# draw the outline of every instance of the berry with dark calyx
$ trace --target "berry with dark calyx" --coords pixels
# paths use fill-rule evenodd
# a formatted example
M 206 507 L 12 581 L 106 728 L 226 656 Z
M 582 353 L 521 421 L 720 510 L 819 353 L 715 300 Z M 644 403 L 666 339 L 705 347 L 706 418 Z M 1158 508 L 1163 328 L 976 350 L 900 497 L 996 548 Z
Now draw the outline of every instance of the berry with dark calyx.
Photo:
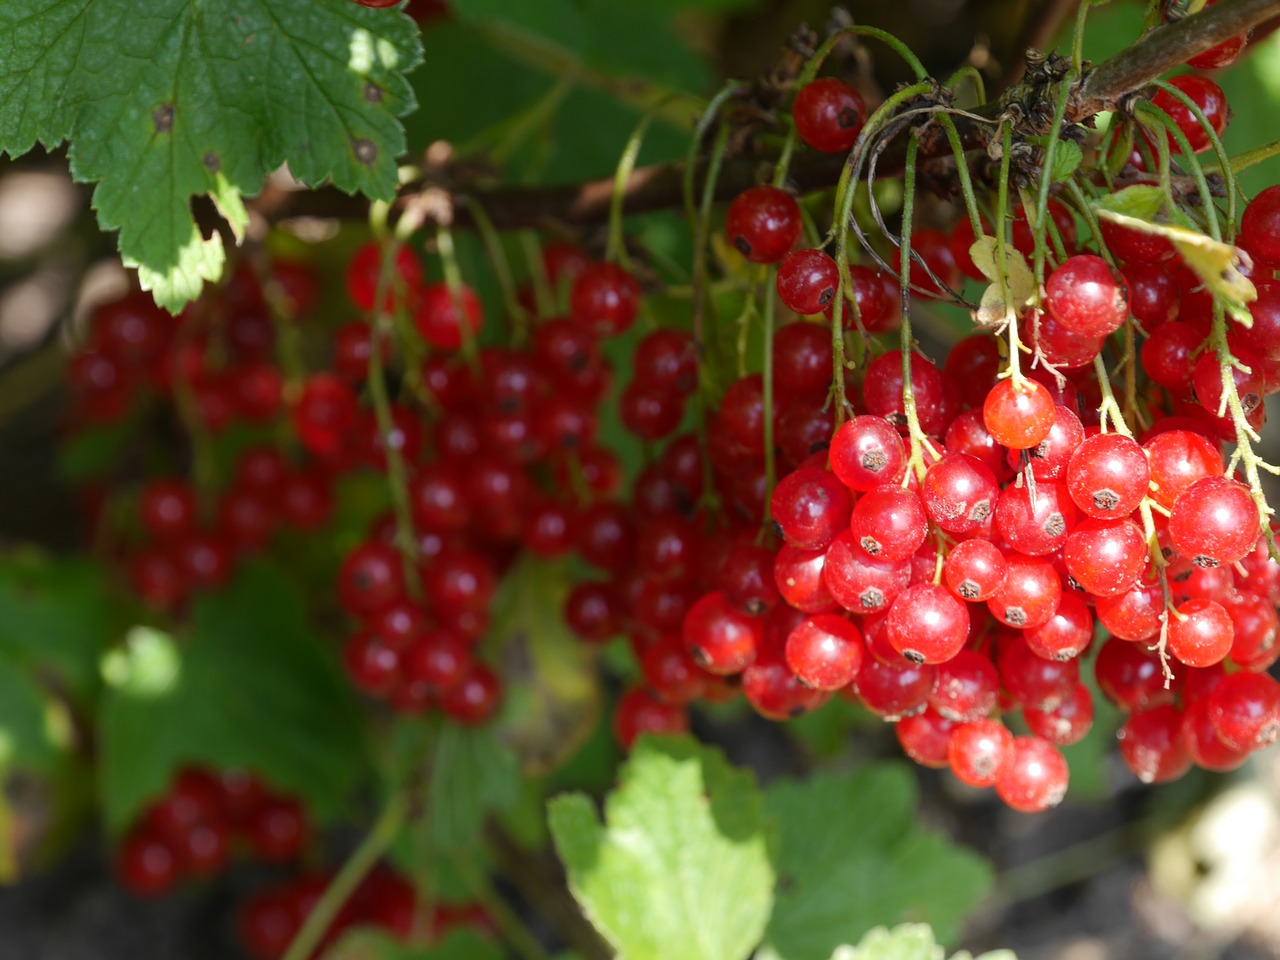
M 1007 567 L 1003 554 L 987 539 L 975 538 L 957 544 L 949 554 L 943 568 L 944 581 L 948 589 L 958 598 L 971 602 L 980 602 L 989 599 L 1004 583 Z
M 808 617 L 792 630 L 786 639 L 785 654 L 788 667 L 807 686 L 820 690 L 835 690 L 849 685 L 855 678 L 866 656 L 860 631 L 853 623 L 844 617 L 831 614 L 819 614 Z
M 338 578 L 338 599 L 344 610 L 356 617 L 368 617 L 400 597 L 404 591 L 403 570 L 401 556 L 394 547 L 378 542 L 365 542 L 349 553 L 342 563 Z
M 730 242 L 744 257 L 755 263 L 777 263 L 790 251 L 798 239 L 802 228 L 799 206 L 794 198 L 784 191 L 772 186 L 758 186 L 749 188 L 738 195 L 730 205 L 726 215 L 726 233 Z
M 1141 529 L 1131 519 L 1101 520 L 1090 518 L 1080 523 L 1067 537 L 1062 554 L 1070 577 L 1093 596 L 1111 596 L 1125 592 L 1137 582 L 1148 566 L 1148 545 Z
M 805 143 L 819 151 L 833 153 L 846 152 L 853 147 L 867 118 L 866 106 L 860 94 L 849 84 L 834 78 L 818 78 L 808 83 L 797 92 L 792 110 L 796 131 Z
M 827 254 L 821 250 L 809 249 L 795 251 L 786 255 L 779 264 L 776 280 L 778 295 L 784 306 L 798 314 L 813 315 L 821 313 L 835 298 L 839 278 L 836 262 Z
M 851 490 L 862 492 L 868 491 L 880 484 L 898 482 L 905 468 L 906 454 L 900 435 L 888 421 L 881 417 L 863 415 L 846 421 L 836 432 L 832 440 L 829 454 L 832 472 Z
M 1072 455 L 1085 438 L 1084 428 L 1076 414 L 1060 403 L 1056 403 L 1054 422 L 1047 436 L 1038 444 L 1025 452 L 1026 461 L 1035 479 L 1041 481 L 1062 479 Z M 1023 455 L 1021 451 L 1009 450 L 1006 456 L 1007 464 L 1011 472 L 1017 473 Z
M 707 674 L 698 667 L 678 636 L 664 636 L 648 646 L 640 656 L 640 667 L 646 683 L 655 697 L 669 704 L 688 704 L 701 697 L 705 690 Z
M 1136 442 L 1120 434 L 1106 433 L 1088 437 L 1077 447 L 1068 464 L 1066 480 L 1071 497 L 1082 512 L 1091 517 L 1106 519 L 1117 519 L 1129 516 L 1147 493 L 1150 477 L 1150 470 L 1146 455 Z
M 983 403 L 983 419 L 988 431 L 997 443 L 1012 449 L 1027 449 L 1035 446 L 1047 437 L 1055 418 L 1054 402 L 1048 391 L 1036 381 L 1024 381 L 1019 388 L 1011 378 L 999 382 L 991 389 Z
M 776 551 L 749 541 L 737 543 L 726 555 L 721 566 L 718 584 L 727 599 L 737 608 L 751 615 L 759 615 L 773 608 L 782 599 L 775 580 Z
M 856 614 L 864 615 L 887 610 L 896 597 L 907 587 L 910 581 L 911 565 L 909 561 L 896 562 L 878 559 L 865 552 L 849 530 L 836 537 L 826 552 L 822 568 L 822 580 L 830 595 L 839 605 Z
M 996 478 L 989 468 L 975 457 L 958 453 L 948 453 L 936 462 L 930 465 L 921 484 L 920 497 L 929 518 L 938 528 L 953 535 L 969 533 L 987 526 L 993 518 L 999 494 Z
M 879 356 L 868 365 L 862 388 L 864 406 L 869 414 L 885 418 L 901 429 L 905 429 L 907 423 L 903 399 L 903 365 L 901 356 L 894 350 Z M 931 436 L 942 436 L 955 411 L 949 411 L 947 382 L 936 365 L 917 353 L 912 353 L 909 361 L 919 426 L 924 433 Z
M 738 674 L 754 660 L 764 638 L 763 623 L 759 618 L 742 613 L 731 606 L 722 593 L 714 592 L 703 596 L 687 612 L 683 625 L 684 642 L 697 663 L 708 672 L 723 675 Z
M 929 583 L 910 585 L 895 599 L 890 607 L 887 625 L 890 643 L 909 660 L 916 663 L 939 664 L 951 659 L 963 648 L 968 636 L 969 616 L 967 607 L 940 586 Z
M 1248 554 L 1253 548 L 1260 531 L 1259 511 L 1249 488 L 1240 482 L 1219 476 L 1210 476 L 1195 482 L 1179 495 L 1173 504 L 1169 522 L 1169 530 L 1174 546 L 1180 554 L 1202 567 L 1234 563 Z
M 871 556 L 890 561 L 904 560 L 911 556 L 924 541 L 928 530 L 928 519 L 916 493 L 897 484 L 883 484 L 865 493 L 855 504 L 851 516 L 850 529 L 861 547 Z
M 1133 316 L 1150 333 L 1177 317 L 1179 310 L 1179 292 L 1178 285 L 1171 272 L 1156 264 L 1135 263 L 1126 266 L 1121 272 L 1129 295 L 1129 310 Z
M 1007 566 L 1005 580 L 999 589 L 987 602 L 988 608 L 999 622 L 1020 629 L 1033 629 L 1047 622 L 1057 609 L 1062 595 L 1061 581 L 1052 563 L 1043 558 L 1010 553 L 1005 555 Z
M 1054 481 L 1036 481 L 1034 494 L 1030 483 L 1008 486 L 1000 494 L 996 503 L 995 522 L 997 530 L 1014 549 L 1029 556 L 1042 556 L 1050 554 L 1061 548 L 1076 525 L 1077 519 L 1075 505 L 1068 495 L 1064 484 Z
M 1233 365 L 1230 371 L 1241 407 L 1245 415 L 1249 415 L 1259 408 L 1267 391 L 1262 359 L 1242 347 L 1234 347 L 1233 351 L 1236 360 L 1246 369 Z M 1222 368 L 1214 351 L 1205 351 L 1197 360 L 1192 369 L 1192 386 L 1199 403 L 1207 412 L 1216 417 L 1220 409 L 1225 409 L 1223 403 L 1225 393 L 1222 375 Z
M 1043 811 L 1057 805 L 1065 796 L 1068 784 L 1069 772 L 1066 760 L 1056 746 L 1039 737 L 1025 736 L 1015 737 L 1008 759 L 997 775 L 995 786 L 998 796 L 1009 806 L 1018 811 L 1031 813 Z
M 963 782 L 974 787 L 993 787 L 1001 772 L 1013 753 L 1014 737 L 1004 725 L 994 720 L 980 720 L 963 724 L 953 729 L 950 735 L 947 750 L 948 763 L 955 776 Z

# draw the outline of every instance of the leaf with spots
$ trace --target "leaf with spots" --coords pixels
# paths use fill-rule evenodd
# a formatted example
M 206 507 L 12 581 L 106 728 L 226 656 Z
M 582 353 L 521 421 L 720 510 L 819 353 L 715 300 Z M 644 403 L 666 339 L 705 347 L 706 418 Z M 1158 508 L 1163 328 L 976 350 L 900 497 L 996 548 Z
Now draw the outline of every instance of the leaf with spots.
M 97 185 L 92 199 L 103 229 L 119 230 L 119 251 L 160 303 L 174 311 L 199 294 L 204 281 L 218 279 L 226 256 L 219 232 L 204 236 L 191 210 L 192 197 L 209 197 L 238 241 L 248 221 L 242 197 L 260 192 L 266 174 L 286 164 L 294 177 L 311 186 L 328 182 L 345 191 L 388 199 L 396 187 L 396 161 L 406 144 L 399 118 L 416 105 L 405 74 L 421 60 L 420 40 L 413 22 L 400 11 L 368 9 L 345 0 L 278 3 L 271 0 L 156 0 L 140 5 L 128 0 L 35 0 L 20 4 L 0 4 L 0 150 L 16 157 L 40 142 L 51 148 L 67 140 L 74 178 Z

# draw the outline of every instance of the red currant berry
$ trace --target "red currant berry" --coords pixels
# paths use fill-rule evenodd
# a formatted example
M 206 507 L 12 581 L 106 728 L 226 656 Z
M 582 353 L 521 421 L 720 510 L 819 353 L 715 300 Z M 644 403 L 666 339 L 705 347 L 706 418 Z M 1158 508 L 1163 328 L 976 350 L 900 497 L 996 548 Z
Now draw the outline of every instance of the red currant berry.
M 1027 449 L 1035 446 L 1047 437 L 1055 419 L 1055 404 L 1049 392 L 1036 381 L 1025 381 L 1020 389 L 1016 388 L 1011 378 L 996 384 L 987 395 L 983 405 L 983 419 L 988 431 L 998 444 L 1014 449 Z
M 1144 783 L 1159 783 L 1178 779 L 1189 770 L 1192 760 L 1181 734 L 1182 716 L 1175 707 L 1167 704 L 1131 713 L 1117 733 L 1120 755 L 1135 776 Z
M 958 543 L 948 555 L 943 572 L 946 586 L 956 597 L 971 602 L 980 602 L 990 599 L 1005 581 L 1007 565 L 1003 555 L 989 540 L 977 538 Z
M 589 266 L 574 281 L 570 297 L 570 312 L 574 320 L 601 337 L 615 336 L 630 328 L 637 314 L 640 292 L 635 278 L 623 268 L 611 263 L 597 263 Z
M 1169 531 L 1175 548 L 1198 566 L 1207 567 L 1233 563 L 1251 552 L 1259 535 L 1260 523 L 1258 508 L 1248 487 L 1237 481 L 1224 477 L 1207 477 L 1193 483 L 1174 502 L 1169 521 Z
M 865 650 L 860 632 L 856 626 L 844 617 L 831 614 L 819 614 L 807 618 L 791 631 L 786 640 L 785 653 L 787 665 L 800 681 L 809 687 L 820 690 L 835 690 L 848 685 L 854 680 L 865 658 Z
M 776 285 L 779 297 L 784 306 L 798 314 L 805 315 L 819 314 L 832 303 L 835 297 L 839 280 L 837 264 L 829 255 L 819 250 L 807 249 L 789 253 L 780 263 L 776 278 Z
M 745 257 L 753 263 L 774 263 L 780 261 L 792 248 L 799 237 L 802 226 L 799 207 L 795 199 L 784 191 L 771 186 L 758 186 L 747 189 L 732 202 L 726 215 L 726 232 L 731 243 Z
M 1013 753 L 1014 737 L 1005 726 L 995 720 L 981 720 L 960 725 L 952 731 L 948 744 L 948 764 L 957 778 L 968 785 L 976 787 L 993 787 L 1001 772 Z
M 887 623 L 889 642 L 910 661 L 918 663 L 943 663 L 958 654 L 967 640 L 969 627 L 969 613 L 964 603 L 954 598 L 943 587 L 928 583 L 910 585 L 892 602 Z
M 865 103 L 856 90 L 846 83 L 834 78 L 819 78 L 803 86 L 796 95 L 792 111 L 797 133 L 805 143 L 817 150 L 833 153 L 846 152 L 852 148 L 865 122 L 867 115 Z
M 1057 805 L 1065 797 L 1068 784 L 1069 772 L 1066 760 L 1054 745 L 1038 737 L 1015 737 L 1008 759 L 997 775 L 995 786 L 998 796 L 1010 807 L 1021 812 L 1039 812 Z

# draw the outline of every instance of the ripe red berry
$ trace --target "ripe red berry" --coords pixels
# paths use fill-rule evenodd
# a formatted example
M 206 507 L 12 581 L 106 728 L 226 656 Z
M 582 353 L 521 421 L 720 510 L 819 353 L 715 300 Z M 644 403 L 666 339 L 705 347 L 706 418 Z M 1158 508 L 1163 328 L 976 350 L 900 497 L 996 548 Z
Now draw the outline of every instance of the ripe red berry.
M 776 280 L 778 295 L 784 305 L 797 314 L 806 315 L 820 314 L 835 298 L 839 278 L 836 262 L 825 252 L 813 249 L 806 249 L 787 254 L 779 264 Z
M 975 787 L 989 787 L 994 785 L 1013 754 L 1014 738 L 1007 728 L 995 720 L 981 720 L 959 726 L 952 730 L 948 743 L 947 752 L 948 763 L 955 776 L 963 782 Z
M 1003 555 L 989 540 L 976 538 L 958 543 L 948 555 L 943 572 L 946 586 L 956 597 L 971 602 L 980 602 L 989 599 L 1002 585 L 1006 575 L 1007 565 Z
M 1242 751 L 1253 751 L 1274 742 L 1280 734 L 1280 684 L 1267 674 L 1240 672 L 1223 677 L 1209 695 L 1209 718 L 1220 739 L 1229 747 Z
M 403 569 L 400 555 L 394 547 L 380 542 L 365 542 L 354 549 L 344 559 L 338 575 L 338 599 L 344 610 L 353 616 L 363 618 L 371 615 L 401 596 L 404 589 Z
M 1226 96 L 1222 88 L 1208 78 L 1191 73 L 1171 78 L 1170 83 L 1184 93 L 1200 108 L 1213 131 L 1221 136 L 1227 124 L 1229 112 Z M 1167 91 L 1161 90 L 1152 98 L 1152 104 L 1164 110 L 1173 119 L 1177 126 L 1186 137 L 1193 152 L 1199 153 L 1210 148 L 1210 137 L 1186 105 Z M 1175 151 L 1179 149 L 1175 139 L 1169 135 L 1170 145 Z
M 863 415 L 846 421 L 832 438 L 829 456 L 833 472 L 846 486 L 855 491 L 868 491 L 882 483 L 892 483 L 901 478 L 905 465 L 905 450 L 900 435 L 883 417 Z
M 1211 476 L 1197 481 L 1180 494 L 1173 505 L 1169 521 L 1169 531 L 1175 547 L 1182 555 L 1202 567 L 1233 563 L 1248 554 L 1253 548 L 1260 531 L 1259 512 L 1249 488 L 1240 482 L 1224 477 Z
M 782 478 L 775 489 L 770 504 L 771 515 L 784 539 L 790 544 L 801 549 L 824 549 L 849 525 L 852 507 L 849 491 L 832 472 L 813 467 L 803 467 Z
M 999 698 L 1000 682 L 996 667 L 987 656 L 972 650 L 962 650 L 953 657 L 937 667 L 937 683 L 929 698 L 929 705 L 945 718 L 961 723 L 975 722 L 987 717 L 996 706 Z
M 1008 760 L 998 773 L 995 785 L 998 796 L 1009 806 L 1022 812 L 1039 812 L 1057 805 L 1065 796 L 1068 784 L 1069 772 L 1066 760 L 1054 745 L 1038 737 L 1015 737 Z
M 1265 188 L 1246 207 L 1242 216 L 1239 243 L 1257 260 L 1270 265 L 1280 264 L 1280 185 Z
M 929 583 L 909 585 L 891 604 L 887 625 L 889 642 L 911 662 L 939 664 L 951 659 L 963 648 L 968 636 L 969 614 L 965 604 L 951 596 L 943 587 Z
M 1224 466 L 1218 447 L 1200 434 L 1186 430 L 1168 430 L 1146 440 L 1143 445 L 1149 463 L 1152 497 L 1164 507 L 1171 508 L 1183 491 L 1202 478 L 1222 475 Z
M 456 296 L 446 283 L 432 283 L 422 289 L 414 316 L 415 328 L 426 343 L 440 351 L 457 351 L 467 339 L 478 336 L 483 324 L 483 306 L 479 298 L 471 288 L 465 285 L 459 287 Z
M 917 493 L 896 484 L 883 484 L 865 493 L 855 504 L 852 512 L 850 527 L 854 537 L 865 552 L 874 557 L 890 561 L 904 560 L 911 556 L 923 543 L 928 531 L 928 519 Z
M 786 640 L 785 655 L 788 668 L 807 686 L 820 690 L 835 690 L 848 685 L 855 679 L 865 657 L 861 633 L 855 625 L 844 617 L 831 614 L 819 614 L 808 617 L 792 630 Z
M 756 186 L 743 191 L 731 203 L 726 216 L 726 233 L 732 245 L 749 260 L 755 263 L 774 263 L 780 261 L 791 249 L 799 237 L 802 227 L 799 207 L 795 199 L 784 191 L 771 186 Z
M 371 240 L 356 251 L 348 265 L 345 279 L 348 294 L 354 304 L 363 311 L 373 311 L 383 255 L 381 244 Z M 396 304 L 405 302 L 406 298 L 420 287 L 422 279 L 422 267 L 414 252 L 405 245 L 396 250 L 393 280 L 383 297 L 382 310 L 392 311 Z
M 895 724 L 895 733 L 905 753 L 918 764 L 932 768 L 945 768 L 948 764 L 948 747 L 951 735 L 958 725 L 927 708 L 925 710 L 899 720 Z
M 595 263 L 584 269 L 574 282 L 570 296 L 570 312 L 573 320 L 602 337 L 616 336 L 631 327 L 637 314 L 640 292 L 635 278 L 623 268 L 611 263 Z
M 834 78 L 819 78 L 803 86 L 796 95 L 792 110 L 797 133 L 806 144 L 820 151 L 835 153 L 848 151 L 852 148 L 865 122 L 867 115 L 865 103 L 856 90 L 845 82 Z
M 1169 617 L 1167 639 L 1169 652 L 1184 664 L 1195 667 L 1207 667 L 1220 662 L 1231 652 L 1234 638 L 1234 627 L 1232 619 L 1222 605 L 1210 600 L 1196 598 L 1179 605 Z
M 1167 704 L 1131 713 L 1117 734 L 1120 755 L 1133 773 L 1144 783 L 1167 782 L 1181 777 L 1190 768 L 1192 760 L 1181 734 L 1182 716 L 1174 706 Z
M 472 661 L 470 668 L 461 680 L 443 692 L 440 703 L 445 715 L 464 726 L 477 726 L 485 723 L 494 715 L 501 703 L 503 690 L 501 679 L 484 664 Z
M 1066 746 L 1080 741 L 1088 732 L 1092 725 L 1094 714 L 1093 697 L 1088 687 L 1082 683 L 1077 683 L 1070 694 L 1057 704 L 1046 709 L 1024 707 L 1023 715 L 1028 727 L 1034 735 L 1060 746 Z
M 910 583 L 911 561 L 890 561 L 878 559 L 867 554 L 848 530 L 836 538 L 826 552 L 822 568 L 822 582 L 839 605 L 852 612 L 863 615 L 886 610 L 893 601 Z
M 1080 523 L 1068 536 L 1063 549 L 1063 557 L 1068 573 L 1079 586 L 1094 596 L 1112 596 L 1125 592 L 1136 583 L 1148 566 L 1148 545 L 1141 529 L 1131 520 L 1101 520 L 1089 518 Z
M 676 734 L 688 731 L 688 716 L 683 706 L 658 700 L 651 692 L 641 687 L 631 689 L 621 697 L 615 709 L 613 720 L 614 735 L 624 749 L 630 749 L 636 739 L 643 734 Z
M 1126 288 L 1103 259 L 1095 255 L 1084 254 L 1070 257 L 1055 269 L 1046 282 L 1046 308 L 1065 329 L 1082 336 L 1103 337 L 1119 329 L 1128 315 L 1128 300 Z
M 683 625 L 683 634 L 686 645 L 697 663 L 704 669 L 715 674 L 728 675 L 739 673 L 755 659 L 756 654 L 764 639 L 763 622 L 758 618 L 747 615 L 733 608 L 720 592 L 705 594 L 688 610 Z
M 988 431 L 998 444 L 1014 449 L 1026 449 L 1036 446 L 1048 435 L 1055 418 L 1055 404 L 1049 392 L 1036 381 L 1025 381 L 1020 388 L 1016 388 L 1011 378 L 999 382 L 988 393 L 983 405 L 983 420 Z
M 1142 448 L 1132 439 L 1116 433 L 1095 434 L 1083 440 L 1071 455 L 1067 469 L 1067 486 L 1074 503 L 1088 516 L 1103 519 L 1115 519 L 1126 517 L 1136 509 L 1147 492 L 1150 480 L 1150 468 Z

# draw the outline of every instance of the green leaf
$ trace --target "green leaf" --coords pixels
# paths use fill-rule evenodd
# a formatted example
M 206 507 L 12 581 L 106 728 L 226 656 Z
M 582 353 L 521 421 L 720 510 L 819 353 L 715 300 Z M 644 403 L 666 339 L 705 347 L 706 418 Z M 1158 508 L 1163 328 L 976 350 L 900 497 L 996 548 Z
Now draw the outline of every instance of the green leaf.
M 228 589 L 197 601 L 190 636 L 184 645 L 155 630 L 134 630 L 124 646 L 106 659 L 102 668 L 109 685 L 100 707 L 101 756 L 100 785 L 105 820 L 112 831 L 126 826 L 142 803 L 165 788 L 174 770 L 185 763 L 202 762 L 217 766 L 243 766 L 257 771 L 278 788 L 303 797 L 322 818 L 336 813 L 361 773 L 364 754 L 356 703 L 334 657 L 306 627 L 301 589 L 278 569 L 259 563 L 245 566 Z
M 522 771 L 529 775 L 548 772 L 563 763 L 590 737 L 601 708 L 601 693 L 592 651 L 572 634 L 563 620 L 564 603 L 569 591 L 569 574 L 566 566 L 525 555 L 508 570 L 492 606 L 492 626 L 485 642 L 499 662 L 502 675 L 506 678 L 506 700 L 495 727 L 503 744 L 519 758 Z
M 620 785 L 606 799 L 603 825 L 591 800 L 583 794 L 560 795 L 549 803 L 549 822 L 557 850 L 567 869 L 570 887 L 587 915 L 624 960 L 741 960 L 760 940 L 770 910 L 774 875 L 769 861 L 762 796 L 750 773 L 733 769 L 719 752 L 686 738 L 641 738 L 620 773 Z
M 1083 151 L 1075 142 L 1060 140 L 1054 149 L 1053 164 L 1050 170 L 1050 177 L 1052 183 L 1063 182 L 1072 176 L 1083 160 Z
M 505 953 L 494 941 L 469 930 L 455 930 L 438 943 L 429 947 L 407 944 L 384 932 L 362 929 L 350 932 L 324 954 L 325 960 L 503 960 Z
M 991 869 L 982 859 L 919 826 L 914 781 L 904 765 L 865 766 L 853 774 L 822 774 L 803 781 L 776 780 L 766 792 L 766 809 L 780 829 L 776 865 L 780 888 L 762 949 L 758 953 L 759 960 L 825 960 L 838 945 L 852 943 L 879 922 L 924 918 L 938 926 L 945 940 L 953 936 L 957 923 L 984 895 L 992 881 Z
M 43 772 L 52 770 L 69 745 L 72 736 L 70 718 L 63 707 L 55 701 L 30 672 L 6 656 L 0 656 L 0 770 L 25 769 Z
M 124 627 L 108 593 L 101 566 L 82 559 L 53 560 L 34 554 L 10 558 L 0 568 L 0 652 L 28 669 L 51 669 L 77 698 L 88 698 L 98 686 L 97 661 L 109 643 L 117 639 Z
M 216 3 L 153 0 L 142 7 L 130 0 L 37 0 L 0 6 L 0 149 L 19 156 L 39 141 L 50 148 L 69 139 L 71 170 L 78 181 L 98 183 L 92 199 L 102 228 L 120 231 L 119 246 L 126 263 L 138 267 L 141 284 L 172 311 L 199 295 L 203 282 L 219 278 L 225 256 L 219 233 L 205 239 L 191 214 L 191 197 L 209 195 L 238 238 L 247 220 L 241 196 L 257 194 L 267 173 L 287 163 L 292 174 L 310 186 L 330 182 L 342 190 L 388 199 L 396 189 L 396 157 L 404 151 L 403 132 L 397 118 L 415 107 L 413 93 L 403 75 L 420 60 L 420 43 L 413 22 L 400 12 L 367 9 L 348 0 L 277 3 L 270 0 L 220 0 Z
M 878 927 L 868 932 L 856 947 L 840 946 L 831 956 L 830 960 L 943 960 L 944 952 L 936 942 L 933 931 L 925 924 L 902 924 L 890 930 L 883 927 Z M 975 960 L 1016 960 L 1014 954 L 1006 949 L 983 954 Z M 968 952 L 963 951 L 952 956 L 951 960 L 974 960 Z
M 1162 190 L 1155 186 L 1135 185 L 1103 196 L 1093 203 L 1098 210 L 1146 221 L 1152 221 L 1163 207 L 1166 198 Z
M 429 850 L 452 852 L 465 851 L 480 845 L 483 825 L 488 815 L 510 808 L 519 798 L 520 779 L 515 756 L 498 742 L 492 727 L 462 728 L 454 724 L 445 724 L 440 729 L 435 753 L 427 815 L 420 826 L 426 830 Z

